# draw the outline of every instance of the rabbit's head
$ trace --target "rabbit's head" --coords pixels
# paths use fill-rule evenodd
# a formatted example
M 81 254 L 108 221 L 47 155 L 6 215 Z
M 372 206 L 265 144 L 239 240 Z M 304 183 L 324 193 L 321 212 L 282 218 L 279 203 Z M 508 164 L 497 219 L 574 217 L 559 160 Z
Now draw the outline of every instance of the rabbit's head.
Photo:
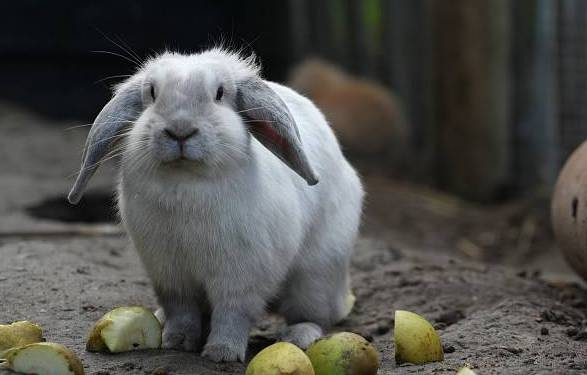
M 150 163 L 150 167 L 176 169 L 178 174 L 200 170 L 213 170 L 221 173 L 223 169 L 238 167 L 240 161 L 245 161 L 251 157 L 250 150 L 251 134 L 260 142 L 311 185 L 318 182 L 304 152 L 294 118 L 284 102 L 259 75 L 259 69 L 253 57 L 243 58 L 236 54 L 219 49 L 213 49 L 202 53 L 193 55 L 165 53 L 149 61 L 134 75 L 117 88 L 114 96 L 98 115 L 87 138 L 80 173 L 68 197 L 70 202 L 76 203 L 80 200 L 89 180 L 114 143 L 122 139 L 122 151 L 129 160 L 128 167 L 132 169 L 134 162 Z

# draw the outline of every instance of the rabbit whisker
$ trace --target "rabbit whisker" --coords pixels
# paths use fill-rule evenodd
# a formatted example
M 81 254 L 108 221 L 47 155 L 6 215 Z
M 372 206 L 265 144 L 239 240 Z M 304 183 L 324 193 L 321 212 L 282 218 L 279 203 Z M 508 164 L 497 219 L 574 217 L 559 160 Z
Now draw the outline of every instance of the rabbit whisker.
M 125 137 L 129 134 L 130 134 L 131 131 L 129 130 L 130 131 L 121 132 L 109 137 L 103 138 L 88 146 L 89 147 L 93 146 L 108 140 L 120 138 Z
M 97 50 L 91 51 L 93 53 L 101 53 L 116 56 L 121 58 L 133 64 L 134 65 L 140 65 L 140 61 L 139 63 L 133 59 L 121 54 L 109 51 Z
M 130 158 L 127 162 L 128 168 L 132 169 L 141 164 L 148 159 L 149 153 L 144 149 L 142 150 L 135 150 L 135 154 L 136 156 Z
M 107 154 L 107 156 L 97 162 L 83 168 L 80 171 L 69 176 L 67 177 L 69 178 L 73 177 L 85 171 L 90 169 L 97 168 L 106 162 L 110 160 L 118 157 L 123 156 L 130 152 L 131 151 L 125 151 L 117 148 L 116 152 Z
M 255 108 L 250 108 L 238 111 L 235 112 L 238 113 L 242 113 L 250 111 L 258 110 L 263 109 L 268 109 L 265 107 L 253 107 Z
M 122 78 L 127 78 L 133 76 L 131 75 L 111 75 L 113 76 L 108 76 L 95 81 L 94 84 L 103 82 L 111 79 Z
M 220 149 L 222 152 L 222 148 L 227 149 L 248 159 L 250 156 L 246 151 L 241 148 L 225 142 L 221 142 L 218 144 L 222 147 Z
M 120 48 L 124 50 L 130 55 L 135 57 L 137 61 L 141 62 L 142 65 L 142 60 L 140 56 L 132 49 L 128 43 L 123 40 L 120 36 L 116 35 L 115 36 L 118 40 L 122 46 L 119 45 Z
M 86 146 L 86 148 L 93 147 L 101 143 L 111 140 L 118 140 L 118 139 L 126 137 L 131 131 L 132 130 L 127 130 L 129 131 L 122 132 L 109 137 L 103 138 L 91 144 Z
M 80 169 L 81 170 L 66 177 L 68 178 L 72 178 L 88 170 L 99 167 L 100 166 L 105 162 L 120 155 L 121 154 L 116 154 L 109 157 L 102 159 L 97 162 L 92 164 L 93 165 L 86 166 Z
M 70 178 L 79 174 L 84 171 L 89 169 L 96 168 L 101 165 L 107 161 L 117 157 L 122 156 L 135 150 L 126 150 L 126 147 L 122 146 L 113 149 L 108 153 L 100 160 L 90 165 L 83 168 L 78 172 L 67 177 Z M 137 142 L 133 142 L 133 144 L 139 144 L 138 140 Z
M 123 122 L 124 123 L 133 123 L 136 121 L 130 120 L 117 120 L 113 119 L 113 121 L 103 122 L 94 123 L 90 123 L 72 126 L 66 128 L 62 131 L 67 131 L 79 128 L 86 127 L 94 125 L 102 125 L 119 123 Z
M 119 48 L 131 58 L 134 63 L 138 65 L 141 65 L 141 59 L 127 44 L 127 48 L 125 48 L 120 44 L 115 41 L 99 29 L 96 29 L 103 37 L 113 44 Z M 120 37 L 117 37 L 121 43 L 125 44 Z
M 62 130 L 64 131 L 68 131 L 79 128 L 91 126 L 94 124 L 92 123 L 88 123 L 90 124 L 84 124 L 73 126 L 68 127 Z
M 267 120 L 242 120 L 243 123 L 251 123 L 264 122 L 273 123 L 277 123 L 277 121 Z

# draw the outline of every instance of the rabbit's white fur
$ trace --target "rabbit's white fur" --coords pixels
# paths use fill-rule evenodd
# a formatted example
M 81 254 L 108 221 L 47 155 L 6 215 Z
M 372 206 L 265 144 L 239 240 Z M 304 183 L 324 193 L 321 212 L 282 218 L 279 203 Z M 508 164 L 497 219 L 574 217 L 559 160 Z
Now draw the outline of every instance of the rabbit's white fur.
M 210 316 L 210 332 L 202 355 L 216 361 L 244 360 L 249 329 L 269 303 L 276 305 L 291 326 L 283 338 L 305 347 L 348 313 L 349 261 L 358 230 L 362 206 L 363 191 L 359 178 L 342 154 L 338 142 L 320 111 L 307 99 L 288 88 L 276 83 L 264 81 L 286 105 L 295 120 L 307 159 L 319 178 L 319 183 L 312 187 L 249 133 L 245 123 L 233 106 L 233 84 L 242 78 L 258 75 L 257 66 L 233 53 L 215 49 L 194 55 L 166 54 L 147 63 L 141 71 L 121 87 L 156 77 L 168 108 L 145 109 L 131 128 L 125 142 L 119 186 L 119 206 L 122 219 L 152 281 L 165 315 L 164 347 L 188 350 L 198 348 L 204 330 L 201 316 Z M 191 148 L 224 147 L 223 152 L 212 148 L 201 159 L 214 161 L 205 166 L 184 161 L 173 164 L 161 162 L 161 152 L 148 131 L 170 118 L 153 113 L 182 112 L 188 117 L 205 116 L 201 109 L 188 108 L 184 97 L 207 97 L 207 91 L 214 90 L 219 81 L 224 84 L 226 103 L 213 108 L 214 136 L 203 137 L 208 146 L 196 144 Z M 171 80 L 175 89 L 163 92 L 166 80 Z M 215 141 L 215 136 L 223 139 L 224 143 Z

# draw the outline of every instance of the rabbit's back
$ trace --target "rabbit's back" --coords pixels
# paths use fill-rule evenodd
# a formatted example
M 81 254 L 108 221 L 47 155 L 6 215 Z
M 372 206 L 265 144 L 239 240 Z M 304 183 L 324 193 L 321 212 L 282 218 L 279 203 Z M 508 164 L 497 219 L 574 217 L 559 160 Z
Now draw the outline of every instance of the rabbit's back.
M 304 148 L 311 163 L 317 171 L 320 182 L 315 186 L 306 186 L 299 178 L 295 179 L 295 185 L 307 195 L 313 197 L 310 203 L 322 206 L 333 203 L 354 205 L 358 214 L 361 210 L 362 200 L 364 194 L 360 180 L 356 172 L 343 155 L 340 145 L 333 131 L 320 111 L 311 101 L 290 88 L 274 83 L 270 83 L 273 90 L 279 94 L 288 106 L 296 121 Z
M 301 192 L 302 211 L 311 213 L 303 223 L 306 235 L 301 251 L 334 251 L 351 252 L 352 248 L 335 248 L 325 249 L 314 246 L 305 246 L 309 243 L 321 242 L 322 237 L 336 237 L 349 243 L 353 242 L 358 232 L 364 195 L 363 187 L 357 173 L 344 156 L 338 141 L 333 131 L 320 111 L 310 100 L 289 88 L 273 83 L 272 87 L 285 101 L 295 117 L 305 150 L 311 163 L 317 171 L 320 182 L 314 186 L 307 186 L 297 178 L 295 184 Z M 321 254 L 324 258 L 333 254 Z

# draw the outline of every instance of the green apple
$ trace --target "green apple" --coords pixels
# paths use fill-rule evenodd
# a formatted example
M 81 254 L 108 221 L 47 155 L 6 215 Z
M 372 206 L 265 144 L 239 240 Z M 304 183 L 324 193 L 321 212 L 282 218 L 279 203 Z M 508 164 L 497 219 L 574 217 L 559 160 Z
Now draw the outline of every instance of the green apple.
M 307 349 L 306 353 L 310 359 L 314 368 L 316 375 L 372 375 L 376 374 L 379 367 L 379 355 L 375 348 L 366 340 L 362 336 L 348 332 L 341 332 L 320 339 L 315 342 Z
M 397 310 L 395 314 L 394 336 L 395 342 L 395 359 L 398 364 L 406 363 L 421 364 L 432 362 L 442 361 L 444 357 L 441 341 L 439 336 L 431 324 L 424 318 L 412 312 Z
M 293 344 L 284 342 L 279 342 L 265 348 L 261 351 L 252 359 L 247 367 L 245 375 L 315 375 L 312 365 L 309 359 L 303 351 Z

